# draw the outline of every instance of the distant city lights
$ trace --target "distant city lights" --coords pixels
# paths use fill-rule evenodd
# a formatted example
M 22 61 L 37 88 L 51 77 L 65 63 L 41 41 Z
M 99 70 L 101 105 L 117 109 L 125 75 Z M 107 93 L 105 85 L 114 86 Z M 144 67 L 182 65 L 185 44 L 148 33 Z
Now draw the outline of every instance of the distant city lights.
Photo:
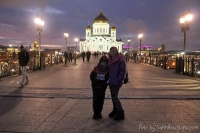
M 152 49 L 154 47 L 152 46 L 148 46 L 144 45 L 140 47 L 143 49 Z M 128 49 L 130 48 L 130 49 L 134 47 L 130 46 L 127 46 L 126 45 L 122 46 L 123 47 L 121 48 Z M 139 46 L 138 48 L 140 48 Z
M 125 45 L 121 48 L 129 49 L 127 48 L 132 48 L 132 46 L 125 46 Z
M 153 46 L 148 46 L 144 45 L 140 47 L 143 48 L 152 49 Z M 139 46 L 138 48 L 140 48 Z

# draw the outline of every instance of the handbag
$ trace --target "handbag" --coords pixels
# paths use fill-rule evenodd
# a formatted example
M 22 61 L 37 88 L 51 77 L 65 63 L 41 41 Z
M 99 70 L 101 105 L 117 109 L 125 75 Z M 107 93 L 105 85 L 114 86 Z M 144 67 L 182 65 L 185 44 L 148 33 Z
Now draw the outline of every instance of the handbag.
M 124 84 L 127 84 L 129 80 L 128 76 L 128 72 L 126 72 L 126 75 L 124 80 Z

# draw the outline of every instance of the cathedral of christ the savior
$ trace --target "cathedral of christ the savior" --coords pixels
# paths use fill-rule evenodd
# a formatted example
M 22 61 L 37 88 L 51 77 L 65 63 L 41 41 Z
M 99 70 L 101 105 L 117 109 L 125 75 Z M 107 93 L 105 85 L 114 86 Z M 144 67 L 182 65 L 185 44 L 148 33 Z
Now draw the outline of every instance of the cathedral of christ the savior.
M 88 51 L 88 50 L 92 52 L 98 51 L 99 52 L 109 52 L 110 47 L 114 46 L 118 48 L 119 52 L 122 52 L 122 45 L 123 43 L 121 39 L 116 39 L 116 29 L 114 25 L 110 28 L 109 22 L 107 18 L 103 15 L 102 10 L 99 15 L 94 19 L 92 27 L 92 29 L 88 23 L 88 26 L 86 28 L 86 36 L 84 39 L 80 39 L 80 45 L 79 43 L 80 52 L 84 51 Z

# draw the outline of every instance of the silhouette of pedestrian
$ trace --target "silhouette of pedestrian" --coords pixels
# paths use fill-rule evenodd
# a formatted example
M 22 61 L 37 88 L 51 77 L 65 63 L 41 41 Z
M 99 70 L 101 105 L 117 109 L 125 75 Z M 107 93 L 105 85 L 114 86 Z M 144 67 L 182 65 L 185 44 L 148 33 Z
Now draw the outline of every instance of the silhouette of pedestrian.
M 137 57 L 137 53 L 134 53 L 133 56 L 134 61 L 136 64 Z
M 126 62 L 129 61 L 129 53 L 127 53 L 129 52 L 125 53 L 125 56 Z
M 30 57 L 29 59 L 29 53 L 25 50 L 23 45 L 21 45 L 20 47 L 20 51 L 21 50 L 18 54 L 19 63 L 22 68 L 22 80 L 20 84 L 21 85 L 23 85 L 28 84 L 29 80 L 27 74 L 26 70 L 27 72 L 27 65 L 29 61 Z
M 99 52 L 97 51 L 96 56 L 98 59 L 98 56 Z
M 86 52 L 87 62 L 89 62 L 91 56 L 91 52 L 89 50 Z
M 76 64 L 77 54 L 77 52 L 75 50 L 73 54 L 74 64 Z
M 83 60 L 84 63 L 85 61 L 85 57 L 86 53 L 83 51 L 81 55 Z
M 64 54 L 65 62 L 65 66 L 68 61 L 69 56 L 67 52 L 65 50 Z
M 70 58 L 69 62 L 72 62 L 72 58 L 73 60 L 72 56 L 72 52 L 70 50 L 69 57 Z

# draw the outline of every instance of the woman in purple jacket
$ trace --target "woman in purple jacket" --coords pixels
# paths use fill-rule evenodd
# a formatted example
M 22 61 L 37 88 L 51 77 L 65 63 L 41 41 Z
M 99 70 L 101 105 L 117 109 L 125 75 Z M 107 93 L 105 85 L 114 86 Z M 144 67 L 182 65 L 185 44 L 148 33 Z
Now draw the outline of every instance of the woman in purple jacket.
M 123 120 L 125 118 L 124 111 L 122 107 L 121 103 L 118 97 L 118 95 L 120 88 L 122 85 L 123 84 L 126 73 L 126 64 L 123 56 L 122 56 L 118 53 L 118 49 L 116 47 L 112 47 L 110 48 L 109 59 L 109 84 L 112 100 L 113 106 L 113 110 L 109 115 L 109 117 L 113 118 L 114 116 L 114 120 Z

